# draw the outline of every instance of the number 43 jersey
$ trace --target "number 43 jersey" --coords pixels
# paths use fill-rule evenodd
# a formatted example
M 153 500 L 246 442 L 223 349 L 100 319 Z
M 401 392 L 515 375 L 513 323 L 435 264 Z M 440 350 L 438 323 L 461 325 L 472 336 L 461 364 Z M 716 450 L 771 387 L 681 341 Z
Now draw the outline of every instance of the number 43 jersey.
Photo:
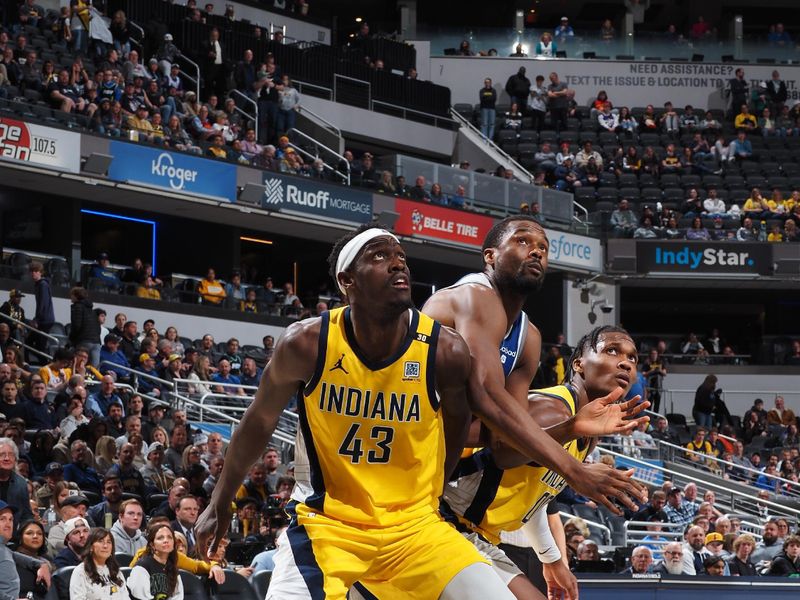
M 294 499 L 331 518 L 368 527 L 389 527 L 436 512 L 444 483 L 445 444 L 443 423 L 435 386 L 435 357 L 440 324 L 415 309 L 408 309 L 409 331 L 396 354 L 377 364 L 363 356 L 355 342 L 349 306 L 322 313 L 317 364 L 314 376 L 303 389 L 298 404 L 300 423 L 297 436 Z

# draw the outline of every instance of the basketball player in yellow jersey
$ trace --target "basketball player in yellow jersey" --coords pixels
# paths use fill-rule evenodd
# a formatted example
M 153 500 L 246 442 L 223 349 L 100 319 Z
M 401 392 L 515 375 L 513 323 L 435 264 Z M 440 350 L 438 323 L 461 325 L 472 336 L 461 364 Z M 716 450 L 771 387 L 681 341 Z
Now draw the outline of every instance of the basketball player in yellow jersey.
M 438 506 L 446 475 L 456 463 L 466 439 L 470 418 L 465 396 L 471 358 L 461 337 L 412 308 L 409 272 L 402 247 L 392 233 L 376 228 L 362 228 L 338 241 L 331 255 L 332 272 L 349 305 L 291 325 L 278 343 L 250 407 L 246 411 L 226 453 L 226 463 L 208 506 L 196 524 L 198 547 L 213 552 L 229 527 L 232 499 L 249 466 L 260 456 L 290 398 L 299 390 L 298 411 L 300 419 L 295 462 L 296 484 L 288 510 L 293 519 L 278 548 L 267 600 L 343 600 L 354 581 L 383 585 L 390 598 L 417 600 L 501 600 L 514 598 L 502 581 L 469 542 L 439 516 Z
M 565 480 L 550 469 L 526 462 L 527 458 L 508 446 L 502 444 L 492 448 L 481 449 L 460 460 L 443 497 L 448 509 L 459 519 L 467 537 L 483 555 L 492 560 L 494 568 L 519 600 L 535 600 L 543 597 L 498 546 L 501 531 L 513 531 L 521 528 L 541 559 L 549 596 L 560 598 L 563 592 L 566 598 L 577 598 L 577 581 L 565 573 L 568 569 L 548 528 L 545 506 L 565 487 Z M 638 357 L 635 343 L 624 329 L 611 326 L 597 327 L 579 340 L 568 364 L 565 385 L 530 392 L 528 410 L 541 426 L 547 428 L 574 417 L 578 411 L 594 401 L 610 397 L 623 398 L 635 380 Z M 595 444 L 595 438 L 582 438 L 565 443 L 564 447 L 571 456 L 582 462 Z M 505 469 L 498 468 L 497 463 L 504 464 Z M 572 580 L 570 585 L 558 584 Z M 639 402 L 638 396 L 629 402 Z
M 500 444 L 493 448 L 478 449 L 460 460 L 443 495 L 443 510 L 457 519 L 463 534 L 492 564 L 495 570 L 518 600 L 540 600 L 543 596 L 498 546 L 501 532 L 522 529 L 543 564 L 544 575 L 548 585 L 548 597 L 573 599 L 578 597 L 577 582 L 562 558 L 548 526 L 545 506 L 565 487 L 565 480 L 550 469 L 528 462 L 528 458 L 506 445 Z M 528 410 L 542 428 L 551 428 L 571 419 L 593 402 L 604 404 L 611 399 L 619 399 L 628 391 L 635 376 L 638 357 L 635 343 L 623 329 L 611 326 L 597 327 L 579 341 L 567 366 L 567 380 L 564 385 L 530 392 Z M 575 459 L 583 461 L 592 449 L 594 438 L 565 441 L 564 448 Z M 391 597 L 379 585 L 357 584 L 358 598 L 387 600 Z M 612 416 L 599 418 L 598 427 L 612 430 L 618 427 Z M 636 405 L 637 397 L 626 403 Z M 505 469 L 498 468 L 498 463 L 505 465 Z
M 614 498 L 634 510 L 632 498 L 643 499 L 643 488 L 630 478 L 631 473 L 619 471 L 602 464 L 585 465 L 567 453 L 558 441 L 605 434 L 589 413 L 584 419 L 570 419 L 545 433 L 528 412 L 528 390 L 539 364 L 541 349 L 541 338 L 538 330 L 524 318 L 523 306 L 529 294 L 536 292 L 542 286 L 547 266 L 549 243 L 543 227 L 531 217 L 516 215 L 499 221 L 489 231 L 483 245 L 484 272 L 468 275 L 453 286 L 439 290 L 426 303 L 421 311 L 459 333 L 467 344 L 473 362 L 469 385 L 470 405 L 473 412 L 490 431 L 491 436 L 511 445 L 527 457 L 559 474 L 578 493 L 600 502 L 616 514 L 621 513 L 610 499 Z M 623 405 L 605 405 L 597 403 L 597 416 L 623 416 Z M 642 419 L 619 422 L 617 433 L 630 433 Z M 481 443 L 476 437 L 471 439 L 471 445 L 493 445 L 484 439 Z

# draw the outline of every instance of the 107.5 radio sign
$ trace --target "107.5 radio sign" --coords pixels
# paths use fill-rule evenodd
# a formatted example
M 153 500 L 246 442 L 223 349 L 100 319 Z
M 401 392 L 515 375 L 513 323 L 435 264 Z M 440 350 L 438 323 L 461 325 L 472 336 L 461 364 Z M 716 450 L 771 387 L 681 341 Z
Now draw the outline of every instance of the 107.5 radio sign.
M 8 118 L 0 118 L 0 159 L 8 159 L 53 167 L 61 170 L 78 173 L 80 165 L 80 135 L 76 133 L 53 128 L 36 125 Z

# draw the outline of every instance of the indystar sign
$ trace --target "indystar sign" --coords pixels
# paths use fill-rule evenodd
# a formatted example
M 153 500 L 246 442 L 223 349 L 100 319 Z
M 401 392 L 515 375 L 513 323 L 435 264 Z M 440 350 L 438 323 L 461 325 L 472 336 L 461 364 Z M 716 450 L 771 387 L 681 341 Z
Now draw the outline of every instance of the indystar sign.
M 673 273 L 702 274 L 715 273 L 736 275 L 741 274 L 769 274 L 772 269 L 772 253 L 768 243 L 677 241 L 638 241 L 636 245 L 637 257 L 637 271 L 641 273 L 662 272 Z

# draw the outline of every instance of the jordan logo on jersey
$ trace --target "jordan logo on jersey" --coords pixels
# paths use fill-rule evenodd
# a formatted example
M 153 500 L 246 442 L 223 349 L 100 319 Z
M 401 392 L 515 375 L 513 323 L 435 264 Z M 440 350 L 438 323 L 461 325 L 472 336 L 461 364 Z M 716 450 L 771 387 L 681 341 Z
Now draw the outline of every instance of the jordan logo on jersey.
M 343 365 L 343 360 L 345 355 L 343 352 L 341 356 L 333 366 L 333 367 L 329 369 L 329 373 L 336 370 L 340 370 L 344 372 L 345 374 L 349 375 L 349 372 L 345 369 Z

